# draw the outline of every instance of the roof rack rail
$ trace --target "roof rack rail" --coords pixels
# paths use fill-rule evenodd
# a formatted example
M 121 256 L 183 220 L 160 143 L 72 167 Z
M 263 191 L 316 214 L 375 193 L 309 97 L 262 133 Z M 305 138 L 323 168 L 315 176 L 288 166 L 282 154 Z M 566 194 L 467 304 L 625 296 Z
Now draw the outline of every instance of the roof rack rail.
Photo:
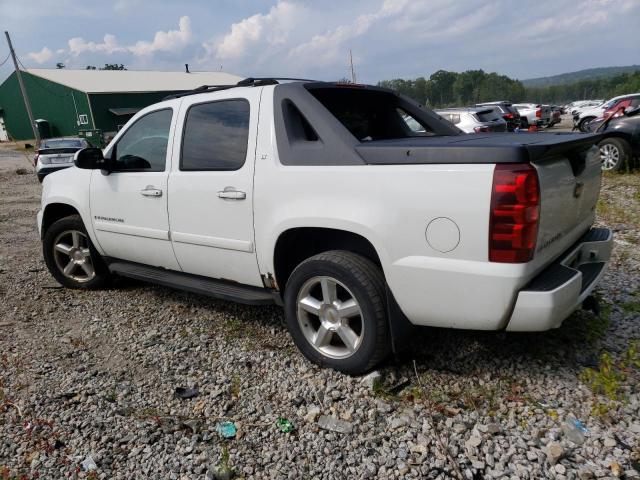
M 192 90 L 184 92 L 169 95 L 163 98 L 163 100 L 168 100 L 201 93 L 219 91 L 239 87 L 275 85 L 280 83 L 278 81 L 293 81 L 314 82 L 317 80 L 285 77 L 249 77 L 239 81 L 237 84 L 227 85 L 203 85 Z

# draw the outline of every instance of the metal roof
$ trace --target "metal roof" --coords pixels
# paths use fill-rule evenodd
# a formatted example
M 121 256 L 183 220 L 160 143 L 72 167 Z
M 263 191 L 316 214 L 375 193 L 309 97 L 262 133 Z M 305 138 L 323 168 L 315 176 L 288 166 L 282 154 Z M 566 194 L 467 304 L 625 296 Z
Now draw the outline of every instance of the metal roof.
M 191 90 L 203 85 L 218 85 L 235 84 L 243 78 L 224 72 L 194 72 L 190 73 L 182 72 L 145 71 L 123 70 L 82 70 L 60 69 L 26 69 L 28 73 L 68 87 L 89 93 L 147 92 L 182 91 Z

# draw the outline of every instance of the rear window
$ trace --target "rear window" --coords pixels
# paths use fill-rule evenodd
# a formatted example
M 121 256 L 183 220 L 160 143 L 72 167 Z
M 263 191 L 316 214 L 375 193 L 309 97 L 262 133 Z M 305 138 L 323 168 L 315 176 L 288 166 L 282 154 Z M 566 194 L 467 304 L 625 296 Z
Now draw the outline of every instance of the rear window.
M 50 149 L 73 148 L 83 148 L 85 145 L 84 141 L 80 139 L 62 139 L 58 140 L 45 140 L 41 145 L 40 149 Z
M 475 115 L 478 120 L 482 122 L 486 122 L 498 120 L 501 116 L 494 110 L 484 110 L 477 112 Z
M 353 88 L 313 88 L 308 91 L 355 137 L 360 141 L 382 140 L 434 135 L 434 131 L 424 119 L 419 118 L 405 109 L 400 98 L 388 92 L 364 89 L 360 90 Z

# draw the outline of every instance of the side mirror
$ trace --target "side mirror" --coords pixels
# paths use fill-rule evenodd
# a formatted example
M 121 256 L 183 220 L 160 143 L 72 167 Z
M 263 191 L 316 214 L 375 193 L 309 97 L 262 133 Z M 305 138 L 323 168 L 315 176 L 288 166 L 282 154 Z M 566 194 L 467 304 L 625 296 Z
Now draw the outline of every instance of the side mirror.
M 74 156 L 74 163 L 78 168 L 87 169 L 107 169 L 107 163 L 103 155 L 102 149 L 93 147 L 89 147 L 77 151 Z

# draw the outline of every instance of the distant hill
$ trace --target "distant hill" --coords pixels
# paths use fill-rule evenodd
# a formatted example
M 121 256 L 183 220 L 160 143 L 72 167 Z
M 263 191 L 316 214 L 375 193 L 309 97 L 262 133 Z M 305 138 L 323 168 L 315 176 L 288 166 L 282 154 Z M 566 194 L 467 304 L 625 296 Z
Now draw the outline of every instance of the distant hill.
M 544 87 L 554 85 L 562 85 L 577 82 L 583 80 L 587 80 L 610 77 L 625 73 L 630 73 L 636 71 L 640 71 L 640 65 L 632 65 L 628 66 L 622 66 L 595 68 L 587 69 L 551 76 L 520 80 L 525 87 Z

